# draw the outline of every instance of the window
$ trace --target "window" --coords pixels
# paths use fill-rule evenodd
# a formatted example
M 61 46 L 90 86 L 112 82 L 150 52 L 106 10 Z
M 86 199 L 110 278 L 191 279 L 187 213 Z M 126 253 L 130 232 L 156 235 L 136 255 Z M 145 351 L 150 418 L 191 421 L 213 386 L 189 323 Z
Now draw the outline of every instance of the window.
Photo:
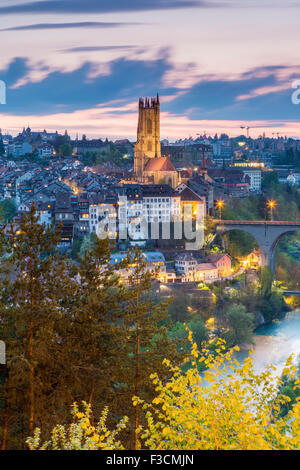
M 150 136 L 152 133 L 152 121 L 153 120 L 149 119 L 147 121 L 147 132 Z

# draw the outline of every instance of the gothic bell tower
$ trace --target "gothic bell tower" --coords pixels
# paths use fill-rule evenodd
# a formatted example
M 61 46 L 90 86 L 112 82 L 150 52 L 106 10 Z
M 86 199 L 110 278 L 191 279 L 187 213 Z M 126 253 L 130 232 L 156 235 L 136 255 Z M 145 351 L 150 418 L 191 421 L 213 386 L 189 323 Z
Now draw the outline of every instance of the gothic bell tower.
M 137 135 L 137 141 L 135 146 L 134 169 L 135 174 L 140 181 L 143 181 L 143 171 L 145 166 L 149 159 L 161 157 L 160 130 L 160 102 L 158 94 L 156 98 L 139 98 L 139 113 Z

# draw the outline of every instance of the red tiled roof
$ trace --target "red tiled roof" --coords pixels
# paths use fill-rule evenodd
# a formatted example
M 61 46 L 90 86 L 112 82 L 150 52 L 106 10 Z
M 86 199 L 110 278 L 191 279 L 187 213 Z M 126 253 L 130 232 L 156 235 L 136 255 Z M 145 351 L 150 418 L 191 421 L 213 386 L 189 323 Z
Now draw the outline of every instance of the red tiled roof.
M 174 167 L 169 158 L 170 157 L 160 157 L 158 158 L 151 158 L 147 163 L 144 169 L 144 171 L 176 171 Z

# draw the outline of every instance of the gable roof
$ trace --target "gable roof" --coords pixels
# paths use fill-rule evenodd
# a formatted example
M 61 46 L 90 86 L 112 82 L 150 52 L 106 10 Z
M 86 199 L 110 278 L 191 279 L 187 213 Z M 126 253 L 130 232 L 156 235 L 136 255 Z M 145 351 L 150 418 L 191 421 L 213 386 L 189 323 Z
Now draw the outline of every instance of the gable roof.
M 181 200 L 184 201 L 193 201 L 202 202 L 203 204 L 203 199 L 191 189 L 187 187 L 185 187 L 182 191 L 178 191 L 181 197 Z
M 149 159 L 144 169 L 144 171 L 176 171 L 174 167 L 169 158 L 170 157 L 159 157 L 157 158 L 153 158 Z
M 230 256 L 226 253 L 211 253 L 206 257 L 205 261 L 211 263 L 216 263 L 222 259 L 226 257 L 230 259 Z

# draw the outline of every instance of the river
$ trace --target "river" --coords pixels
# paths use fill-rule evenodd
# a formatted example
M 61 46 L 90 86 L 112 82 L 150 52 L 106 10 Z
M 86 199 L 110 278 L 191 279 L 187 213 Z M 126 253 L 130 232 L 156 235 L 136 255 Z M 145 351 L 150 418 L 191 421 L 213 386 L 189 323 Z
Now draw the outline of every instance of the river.
M 277 367 L 277 373 L 280 374 L 287 358 L 292 354 L 296 356 L 300 354 L 300 309 L 287 313 L 286 317 L 282 320 L 269 324 L 261 326 L 256 330 L 254 340 L 255 344 L 253 348 L 255 352 L 253 356 L 255 371 L 260 372 L 270 363 Z M 241 351 L 236 354 L 239 363 L 248 356 L 248 351 Z

